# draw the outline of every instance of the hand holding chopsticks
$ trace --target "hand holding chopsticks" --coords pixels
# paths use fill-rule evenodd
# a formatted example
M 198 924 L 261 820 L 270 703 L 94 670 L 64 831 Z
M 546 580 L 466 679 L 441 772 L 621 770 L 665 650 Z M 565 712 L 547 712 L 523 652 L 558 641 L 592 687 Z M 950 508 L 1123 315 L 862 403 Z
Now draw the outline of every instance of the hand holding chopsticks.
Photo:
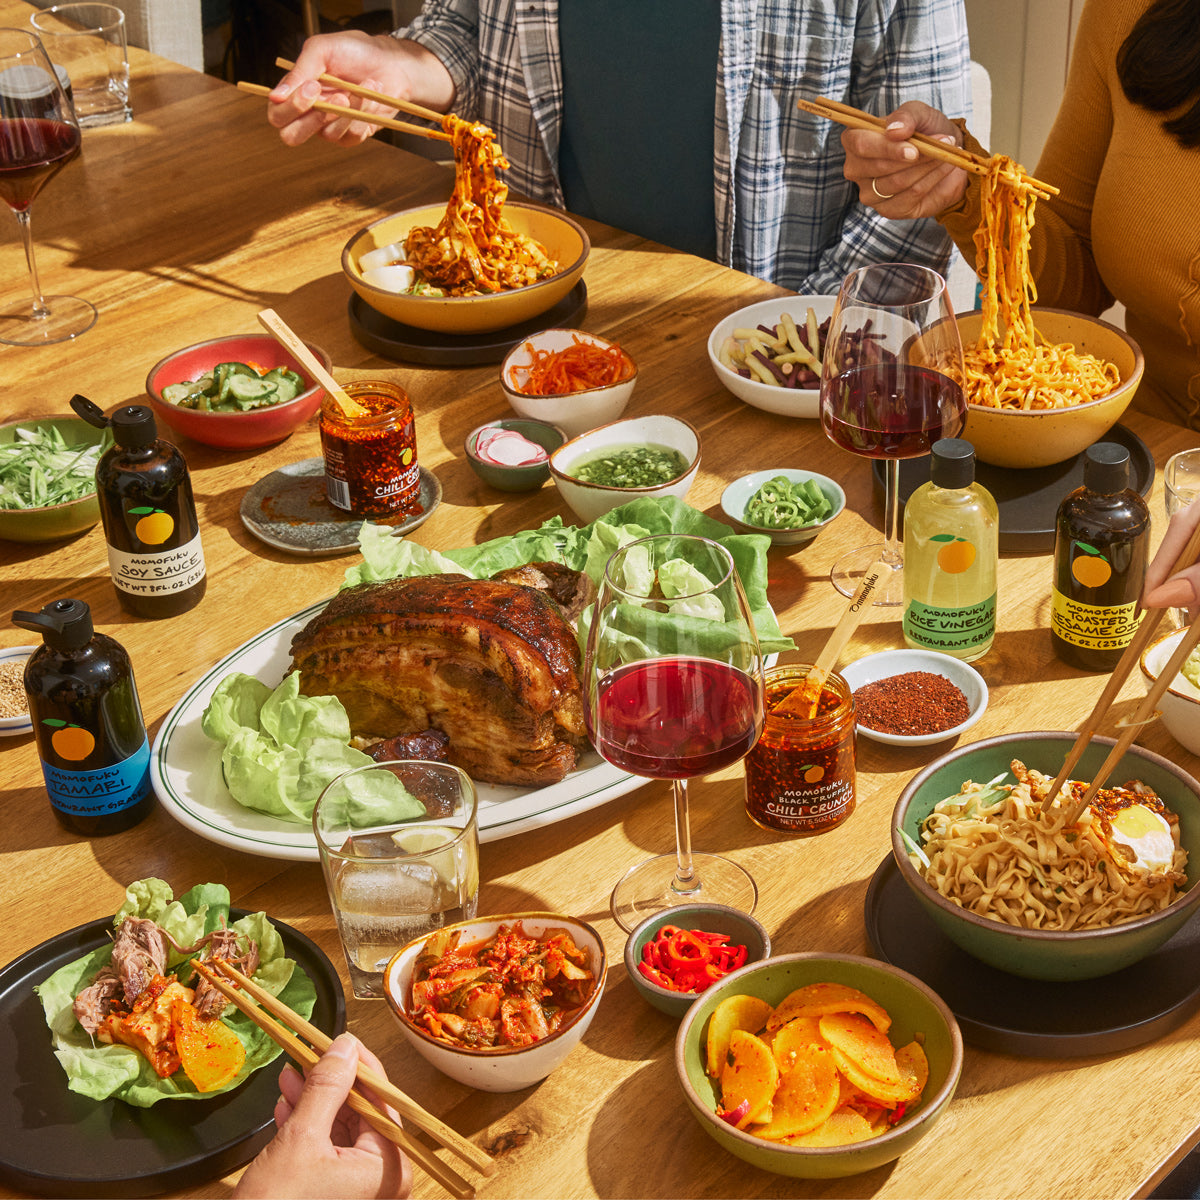
M 311 1068 L 333 1040 L 231 965 L 219 959 L 210 962 L 196 961 L 196 967 L 225 997 L 254 1021 L 302 1067 Z M 479 1171 L 489 1174 L 496 1168 L 493 1159 L 395 1087 L 385 1077 L 360 1063 L 357 1072 L 359 1081 L 396 1108 L 402 1118 Z M 348 1097 L 348 1105 L 375 1129 L 398 1146 L 458 1200 L 474 1197 L 474 1187 L 355 1088 Z

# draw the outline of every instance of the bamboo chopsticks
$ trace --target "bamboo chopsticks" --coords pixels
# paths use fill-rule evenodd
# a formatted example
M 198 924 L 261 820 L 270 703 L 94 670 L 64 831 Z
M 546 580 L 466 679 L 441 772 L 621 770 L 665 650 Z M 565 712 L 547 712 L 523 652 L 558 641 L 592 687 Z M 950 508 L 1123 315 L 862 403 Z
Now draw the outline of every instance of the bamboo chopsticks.
M 444 115 L 421 105 L 372 90 L 328 74 L 324 73 L 317 77 L 320 82 L 366 99 L 370 99 L 409 114 L 429 120 L 440 126 Z M 286 70 L 292 69 L 296 64 L 292 61 L 278 56 L 276 65 Z
M 882 132 L 885 127 L 884 119 L 827 97 L 817 97 L 815 101 L 800 99 L 797 103 L 800 109 L 850 127 Z M 952 146 L 921 133 L 916 133 L 908 140 L 920 153 L 978 175 L 987 174 L 989 159 L 965 148 Z M 1023 173 L 1018 178 L 1018 185 L 1029 189 L 1040 198 L 1046 199 L 1060 192 L 1058 188 Z
M 329 1046 L 332 1039 L 227 962 L 217 959 L 195 962 L 195 966 L 228 999 L 283 1048 L 301 1066 L 309 1069 Z M 495 1171 L 495 1162 L 484 1152 L 406 1095 L 381 1075 L 360 1063 L 357 1070 L 358 1080 L 394 1106 L 406 1120 L 485 1175 Z M 458 1200 L 469 1200 L 476 1194 L 473 1186 L 355 1088 L 349 1093 L 348 1105 L 402 1150 Z M 306 1045 L 296 1034 L 303 1036 L 312 1046 Z
M 1165 613 L 1162 608 L 1144 612 L 1138 629 L 1112 673 L 1096 704 L 1075 741 L 1041 806 L 1042 813 L 1048 810 L 1090 742 L 1105 714 L 1152 639 Z M 1196 621 L 1181 639 L 1179 647 L 1141 703 L 1085 792 L 1067 811 L 1067 825 L 1076 820 L 1106 781 L 1109 774 L 1131 744 L 1139 727 L 1152 719 L 1157 703 L 1177 674 L 1184 660 L 1200 639 L 1200 621 Z M 1168 574 L 1173 574 L 1195 563 L 1200 555 L 1200 525 L 1184 547 Z
M 311 107 L 316 110 L 347 117 L 386 128 L 437 140 L 450 141 L 452 137 L 441 129 L 432 129 L 403 122 L 392 118 L 362 110 L 317 100 Z M 246 81 L 238 81 L 237 85 L 239 89 L 254 95 L 267 96 L 272 89 Z M 397 104 L 395 100 L 387 99 L 388 104 Z

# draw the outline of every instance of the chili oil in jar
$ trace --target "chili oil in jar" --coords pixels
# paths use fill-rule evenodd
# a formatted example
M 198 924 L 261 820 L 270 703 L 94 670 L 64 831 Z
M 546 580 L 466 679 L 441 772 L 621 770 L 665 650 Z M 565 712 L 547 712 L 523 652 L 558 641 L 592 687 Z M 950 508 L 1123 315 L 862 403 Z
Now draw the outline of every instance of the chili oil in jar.
M 800 836 L 811 836 L 833 829 L 851 815 L 856 805 L 856 732 L 854 700 L 846 681 L 836 673 L 828 674 L 813 718 L 773 712 L 788 694 L 803 683 L 812 668 L 804 663 L 768 669 L 765 681 L 765 720 L 762 734 L 745 761 L 745 802 L 748 815 L 759 827 Z
M 359 380 L 345 385 L 344 391 L 368 412 L 363 417 L 348 417 L 328 394 L 322 401 L 319 428 L 324 460 L 327 498 L 334 507 L 358 516 L 415 516 L 422 512 L 413 409 L 403 388 L 388 381 Z

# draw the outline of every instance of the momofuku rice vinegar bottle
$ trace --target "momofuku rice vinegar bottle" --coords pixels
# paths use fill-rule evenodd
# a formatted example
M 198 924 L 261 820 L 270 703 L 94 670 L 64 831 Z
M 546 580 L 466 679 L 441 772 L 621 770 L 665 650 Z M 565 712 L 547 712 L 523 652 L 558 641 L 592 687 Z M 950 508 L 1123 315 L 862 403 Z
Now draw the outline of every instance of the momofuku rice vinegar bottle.
M 117 833 L 139 823 L 153 807 L 149 746 L 128 652 L 111 637 L 94 631 L 89 605 L 82 601 L 62 598 L 35 612 L 13 612 L 13 624 L 40 633 L 44 641 L 25 664 L 24 685 L 47 789 L 55 817 L 67 830 L 90 837 Z
M 115 443 L 102 455 L 96 470 L 97 487 L 111 575 L 122 608 L 141 617 L 162 618 L 179 615 L 196 606 L 205 595 L 206 569 L 189 472 L 184 457 L 174 445 L 158 436 L 153 411 L 144 405 L 122 405 L 108 418 L 93 402 L 77 394 L 70 403 L 78 415 L 97 427 L 110 426 Z
M 1150 512 L 1143 497 L 1130 486 L 1130 455 L 1126 448 L 1116 443 L 1100 442 L 1086 450 L 1083 485 L 1066 495 L 1057 512 L 1051 608 L 1051 639 L 1059 659 L 1086 671 L 1112 671 L 1136 632 L 1142 614 L 1138 606 L 1148 562 Z

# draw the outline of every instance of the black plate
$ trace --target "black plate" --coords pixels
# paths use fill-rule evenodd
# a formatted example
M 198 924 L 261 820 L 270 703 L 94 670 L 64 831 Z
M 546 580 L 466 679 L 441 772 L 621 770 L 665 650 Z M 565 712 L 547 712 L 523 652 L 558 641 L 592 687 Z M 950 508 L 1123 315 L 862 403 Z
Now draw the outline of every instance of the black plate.
M 0 1176 L 10 1188 L 47 1196 L 140 1197 L 170 1192 L 230 1173 L 250 1161 L 271 1138 L 281 1059 L 256 1072 L 238 1089 L 206 1100 L 166 1100 L 143 1110 L 119 1100 L 96 1101 L 69 1091 L 63 1070 L 55 1058 L 43 1010 L 33 987 L 67 964 L 106 943 L 113 919 L 108 916 L 63 933 L 30 951 L 0 970 Z M 287 951 L 314 983 L 317 994 L 312 1023 L 332 1036 L 345 1029 L 345 1002 L 338 974 L 324 952 L 306 936 L 282 922 L 273 920 Z M 248 914 L 246 909 L 231 909 L 232 920 Z
M 324 459 L 317 457 L 293 463 L 270 473 L 247 490 L 240 505 L 240 517 L 246 529 L 264 543 L 293 554 L 316 557 L 349 553 L 358 550 L 358 535 L 364 519 L 335 508 L 327 499 L 324 477 Z M 419 495 L 422 511 L 414 516 L 399 518 L 370 518 L 374 524 L 390 527 L 396 537 L 408 533 L 426 521 L 442 500 L 442 488 L 435 476 L 424 467 L 419 467 Z
M 1054 547 L 1056 514 L 1063 497 L 1082 484 L 1085 451 L 1065 462 L 1042 468 L 1019 470 L 977 462 L 976 479 L 996 498 L 1000 515 L 999 549 L 1001 553 L 1018 554 L 1051 552 Z M 1116 424 L 1100 440 L 1116 442 L 1130 451 L 1132 484 L 1143 497 L 1148 496 L 1154 484 L 1155 466 L 1152 454 L 1140 437 L 1122 425 Z M 901 504 L 921 485 L 930 479 L 930 456 L 901 461 L 899 469 L 899 489 Z M 884 464 L 876 459 L 872 465 L 875 487 L 881 498 L 884 486 Z
M 990 967 L 961 950 L 943 934 L 921 908 L 889 854 L 873 876 L 864 905 L 867 934 L 877 956 L 915 976 L 939 994 L 955 1014 L 966 1040 L 985 1050 L 1024 1056 L 1060 1058 L 1118 1054 L 1157 1039 L 1183 1023 L 1200 1003 L 1200 922 L 1192 920 L 1153 954 L 1126 969 L 1095 979 L 1063 983 L 1028 980 Z
M 349 319 L 352 332 L 362 345 L 385 358 L 434 366 L 467 366 L 501 362 L 513 346 L 525 338 L 544 329 L 575 326 L 587 313 L 587 288 L 582 278 L 563 298 L 548 310 L 528 320 L 501 330 L 460 335 L 424 330 L 395 321 L 372 308 L 354 292 L 348 303 Z

